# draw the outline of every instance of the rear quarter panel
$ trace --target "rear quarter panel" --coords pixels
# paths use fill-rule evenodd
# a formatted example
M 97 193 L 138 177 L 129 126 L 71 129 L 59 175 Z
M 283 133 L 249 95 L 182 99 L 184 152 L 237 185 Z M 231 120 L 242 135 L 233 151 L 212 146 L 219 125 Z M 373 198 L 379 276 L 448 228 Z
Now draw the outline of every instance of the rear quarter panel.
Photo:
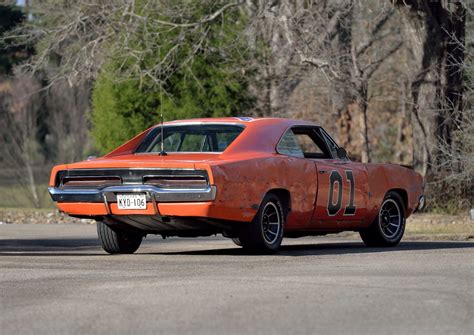
M 218 212 L 230 214 L 236 209 L 236 216 L 230 215 L 235 219 L 241 221 L 251 221 L 256 214 L 261 203 L 267 192 L 276 189 L 283 189 L 289 191 L 291 198 L 291 209 L 285 230 L 303 229 L 309 225 L 315 203 L 317 186 L 316 168 L 313 162 L 299 158 L 274 154 L 263 157 L 258 157 L 225 162 L 212 166 L 212 171 L 214 182 L 217 187 L 217 194 L 214 206 Z

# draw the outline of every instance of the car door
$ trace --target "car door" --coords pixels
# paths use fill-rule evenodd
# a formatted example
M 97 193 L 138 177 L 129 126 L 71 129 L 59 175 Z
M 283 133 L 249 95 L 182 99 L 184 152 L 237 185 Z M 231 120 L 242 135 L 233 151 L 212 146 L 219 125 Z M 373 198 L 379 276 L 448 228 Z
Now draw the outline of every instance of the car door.
M 313 220 L 318 221 L 344 221 L 363 220 L 367 213 L 368 191 L 368 182 L 366 169 L 363 164 L 336 159 L 329 159 L 316 161 L 316 167 L 318 175 L 318 187 L 316 204 L 313 216 Z
M 357 227 L 367 214 L 368 194 L 368 181 L 366 168 L 364 164 L 351 162 L 350 160 L 337 158 L 337 152 L 339 148 L 333 139 L 320 127 L 303 125 L 293 127 L 285 133 L 278 145 L 277 152 L 303 160 L 314 164 L 316 176 L 316 196 L 311 216 L 311 221 L 306 227 L 310 229 L 325 230 L 335 230 L 347 227 Z
M 320 136 L 326 143 L 331 153 L 332 158 L 315 159 L 315 162 L 318 175 L 318 187 L 316 203 L 313 216 L 313 220 L 316 225 L 329 228 L 334 227 L 343 227 L 345 222 L 349 226 L 356 221 L 363 221 L 367 214 L 367 209 L 369 192 L 368 185 L 368 177 L 367 170 L 364 164 L 336 157 L 337 145 L 323 129 L 319 128 L 317 131 Z

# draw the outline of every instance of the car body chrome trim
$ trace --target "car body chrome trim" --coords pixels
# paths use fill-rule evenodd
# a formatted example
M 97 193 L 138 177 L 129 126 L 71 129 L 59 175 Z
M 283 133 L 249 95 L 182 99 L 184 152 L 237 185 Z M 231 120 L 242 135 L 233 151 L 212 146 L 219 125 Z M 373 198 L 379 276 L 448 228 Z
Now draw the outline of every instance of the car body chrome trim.
M 417 210 L 423 210 L 421 209 L 425 208 L 426 202 L 425 196 L 423 195 L 422 194 L 419 198 L 418 203 Z
M 216 195 L 216 186 L 212 185 L 208 186 L 204 189 L 181 189 L 161 188 L 151 185 L 132 184 L 128 185 L 110 186 L 99 189 L 87 189 L 81 188 L 73 189 L 74 188 L 62 189 L 49 186 L 48 190 L 53 200 L 62 203 L 80 202 L 93 203 L 116 202 L 116 193 L 145 193 L 148 201 L 159 203 L 162 202 L 192 202 L 211 201 L 215 199 Z

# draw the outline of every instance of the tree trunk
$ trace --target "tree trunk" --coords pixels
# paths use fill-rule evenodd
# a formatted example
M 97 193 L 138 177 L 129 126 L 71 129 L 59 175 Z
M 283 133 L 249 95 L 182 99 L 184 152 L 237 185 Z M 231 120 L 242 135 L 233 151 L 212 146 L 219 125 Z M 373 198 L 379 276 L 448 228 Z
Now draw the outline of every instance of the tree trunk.
M 361 137 L 361 142 L 363 143 L 361 153 L 361 161 L 364 163 L 370 163 L 371 161 L 368 130 L 368 123 L 367 110 L 368 106 L 367 101 L 367 96 L 359 98 L 358 104 L 359 108 L 359 113 L 361 120 L 360 125 L 361 123 L 361 129 L 360 133 Z M 366 96 L 367 94 L 366 90 L 365 92 Z
M 261 116 L 288 117 L 288 103 L 292 94 L 301 81 L 301 75 L 292 72 L 299 71 L 294 69 L 291 64 L 295 55 L 295 50 L 293 46 L 289 45 L 280 22 L 281 17 L 292 18 L 295 14 L 303 5 L 302 1 L 282 0 L 276 0 L 274 1 L 263 1 L 247 2 L 250 17 L 253 23 L 252 28 L 248 32 L 249 38 L 256 40 L 250 43 L 255 52 L 254 66 L 258 73 L 256 80 L 251 83 L 251 90 L 255 93 L 257 101 L 257 114 Z M 262 43 L 265 47 L 261 48 Z
M 335 49 L 341 54 L 336 59 L 335 69 L 339 75 L 338 79 L 332 81 L 331 98 L 333 103 L 333 107 L 337 116 L 339 135 L 338 133 L 339 144 L 354 155 L 353 149 L 352 124 L 354 119 L 351 111 L 358 110 L 351 105 L 354 101 L 354 95 L 351 90 L 352 62 L 351 52 L 352 46 L 352 33 L 353 11 L 352 10 L 340 20 L 337 32 L 337 36 L 334 43 L 336 43 Z
M 30 193 L 29 195 L 31 198 L 33 202 L 34 207 L 36 208 L 40 208 L 41 206 L 38 194 L 37 189 L 36 183 L 32 167 L 30 163 L 28 158 L 26 158 L 25 161 L 25 167 L 27 174 L 28 184 Z
M 411 44 L 413 76 L 411 82 L 412 113 L 419 129 L 415 134 L 416 147 L 423 149 L 414 154 L 416 167 L 426 175 L 430 175 L 434 167 L 443 165 L 445 158 L 439 148 L 444 145 L 452 145 L 452 134 L 456 118 L 459 118 L 463 91 L 462 85 L 464 52 L 455 41 L 459 41 L 464 45 L 466 10 L 461 2 L 451 2 L 420 0 L 395 0 L 394 3 L 401 9 L 405 22 L 405 32 L 406 40 Z
M 408 165 L 413 164 L 412 159 L 413 155 L 412 151 L 413 139 L 413 135 L 411 129 L 411 119 L 410 114 L 407 107 L 408 103 L 408 95 L 407 97 L 408 90 L 407 83 L 406 79 L 402 79 L 398 82 L 401 89 L 399 102 L 400 108 L 398 119 L 397 133 L 394 157 L 395 157 L 395 163 Z

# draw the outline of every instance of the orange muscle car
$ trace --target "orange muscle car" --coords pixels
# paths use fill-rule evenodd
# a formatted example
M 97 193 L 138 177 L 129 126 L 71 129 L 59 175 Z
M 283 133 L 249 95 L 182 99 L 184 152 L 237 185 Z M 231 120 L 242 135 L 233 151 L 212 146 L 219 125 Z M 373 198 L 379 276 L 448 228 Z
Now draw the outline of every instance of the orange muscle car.
M 167 122 L 150 128 L 103 157 L 72 164 L 54 166 L 52 171 L 49 191 L 60 210 L 72 216 L 94 218 L 97 222 L 98 236 L 105 251 L 109 253 L 135 253 L 146 234 L 159 234 L 165 237 L 171 236 L 192 237 L 222 234 L 248 250 L 263 252 L 278 250 L 283 237 L 297 237 L 341 232 L 347 230 L 359 232 L 366 246 L 392 246 L 398 244 L 404 232 L 405 219 L 424 204 L 422 177 L 411 169 L 391 164 L 364 164 L 349 160 L 345 151 L 319 126 L 305 121 L 271 118 L 241 118 L 205 119 Z

